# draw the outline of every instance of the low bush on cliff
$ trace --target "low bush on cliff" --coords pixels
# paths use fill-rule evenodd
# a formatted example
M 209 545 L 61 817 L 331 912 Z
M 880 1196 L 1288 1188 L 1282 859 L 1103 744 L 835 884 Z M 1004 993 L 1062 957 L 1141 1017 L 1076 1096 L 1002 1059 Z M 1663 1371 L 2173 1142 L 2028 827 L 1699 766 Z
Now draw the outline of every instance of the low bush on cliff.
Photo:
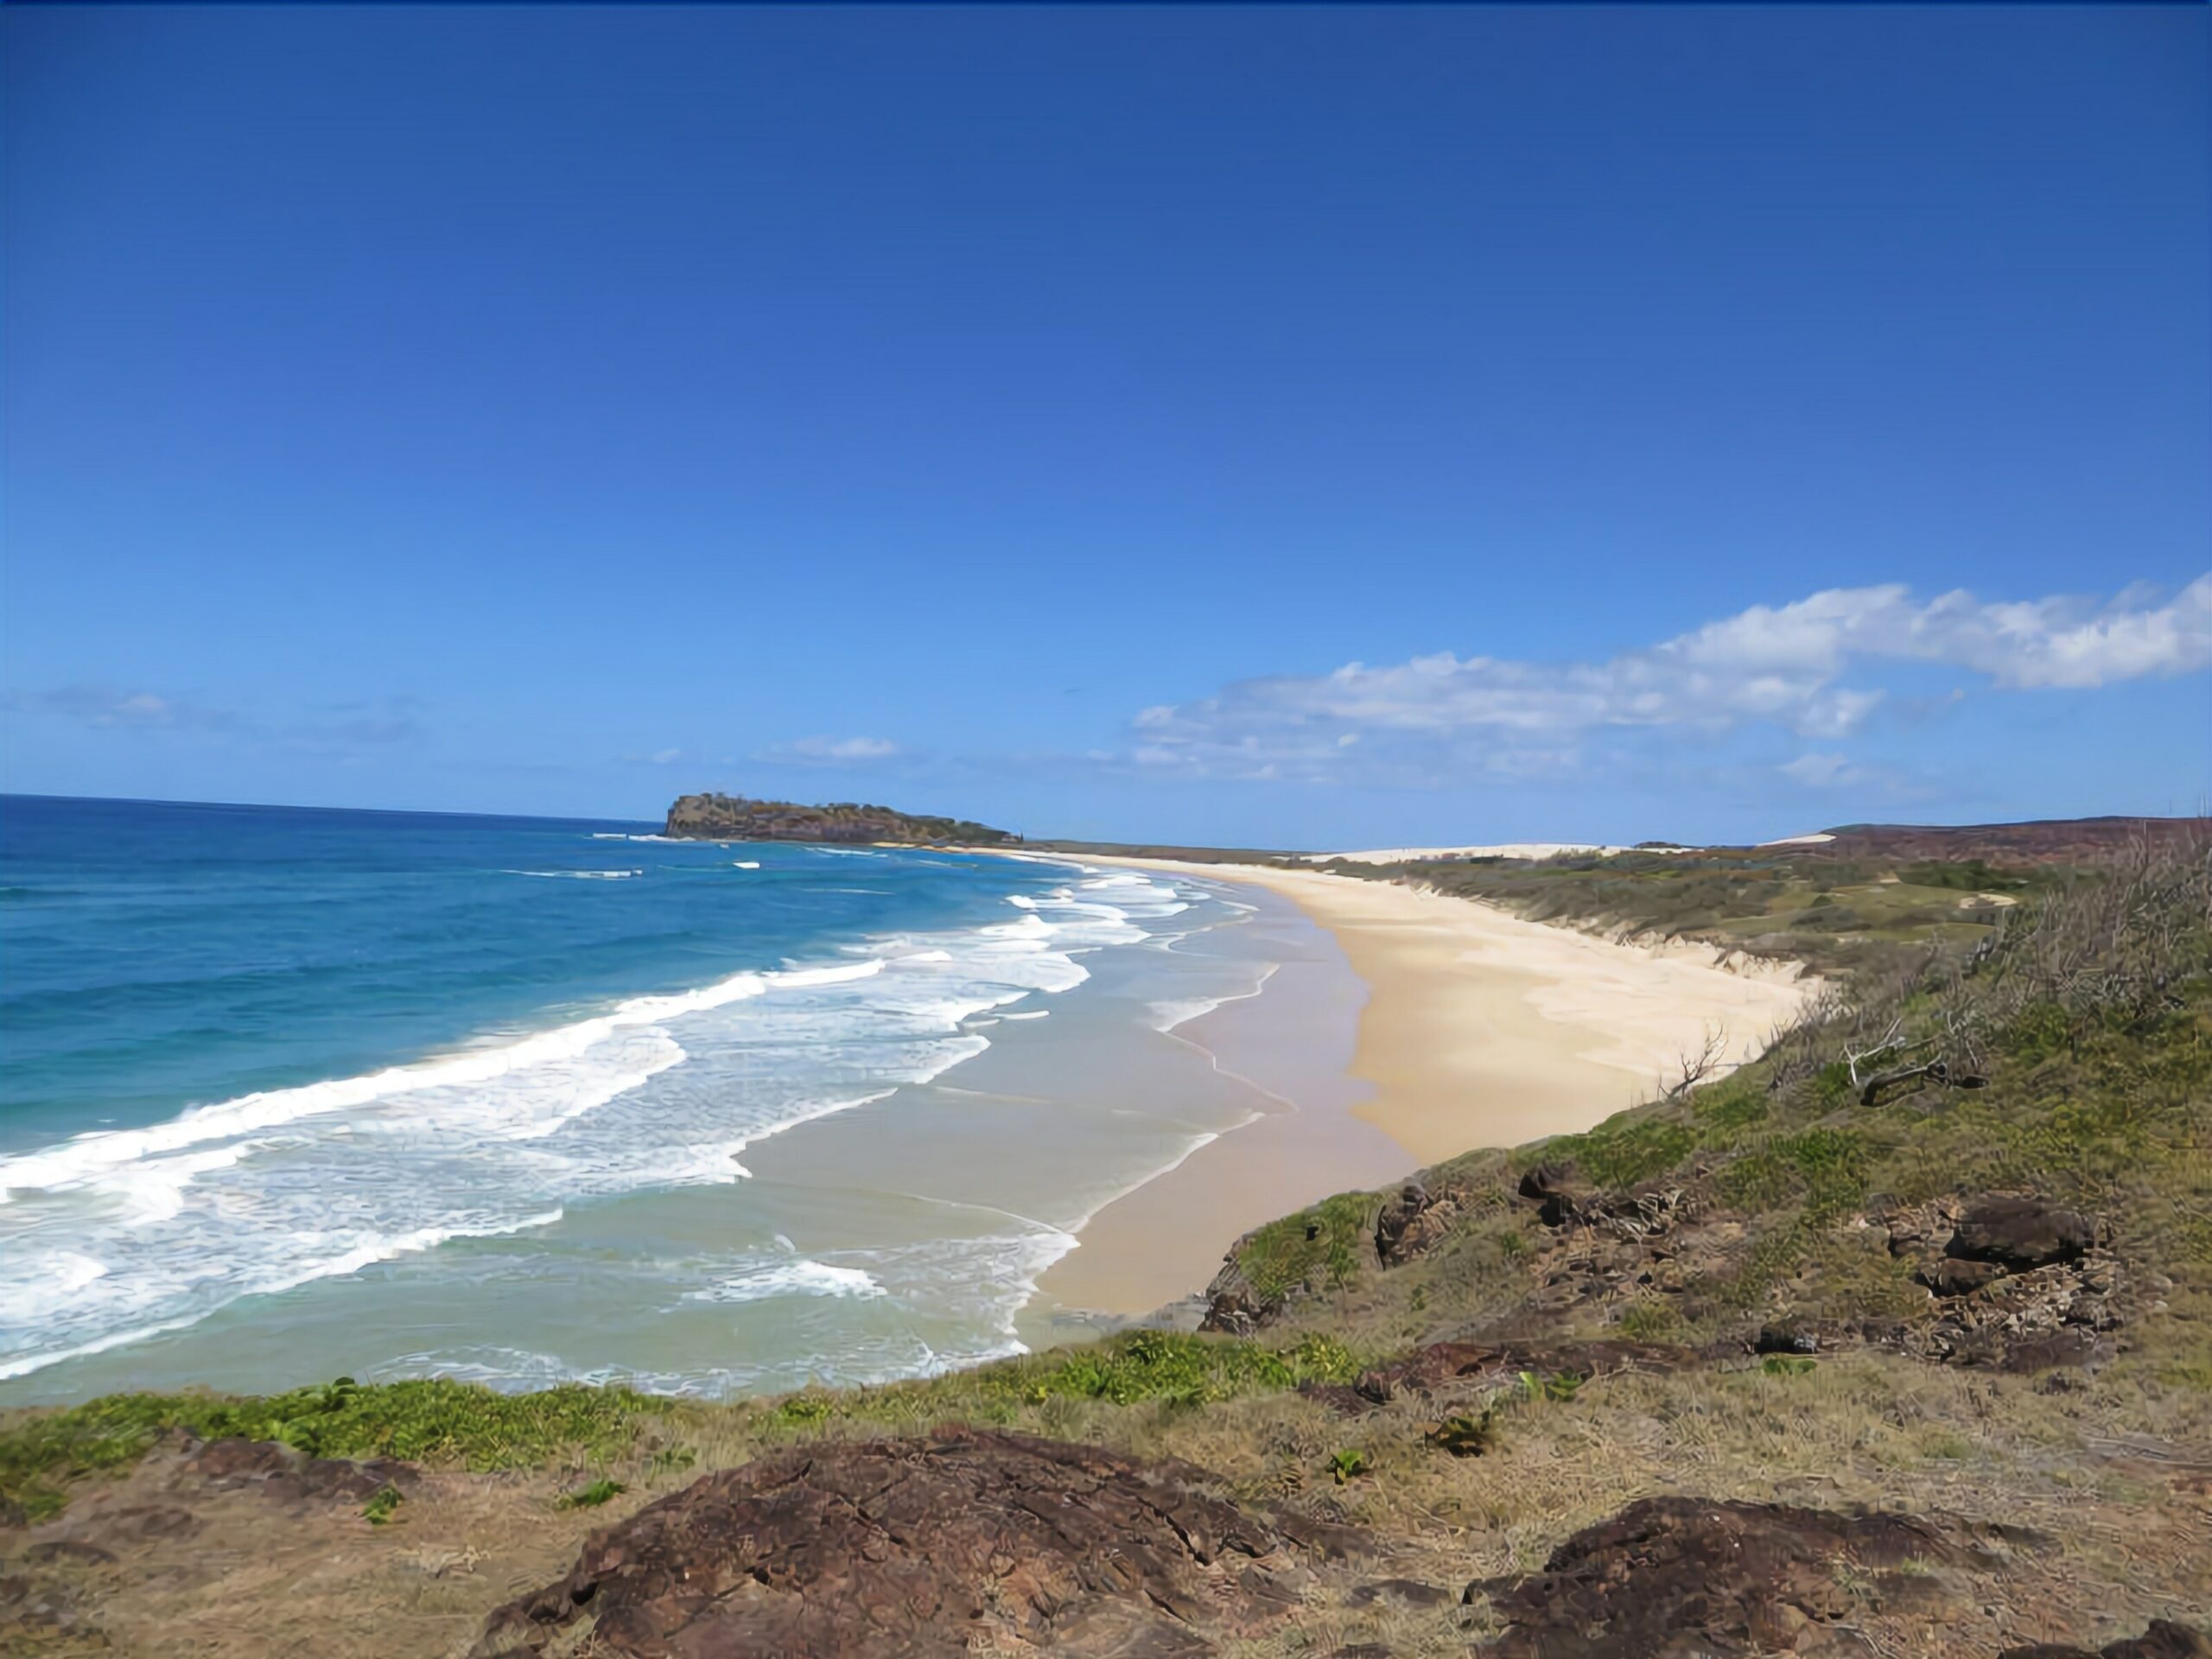
M 138 1461 L 164 1434 L 177 1431 L 200 1440 L 238 1439 L 282 1442 L 313 1457 L 386 1457 L 485 1471 L 534 1466 L 563 1452 L 609 1456 L 629 1446 L 640 1418 L 659 1404 L 627 1389 L 569 1385 L 528 1394 L 503 1394 L 476 1385 L 436 1379 L 365 1385 L 341 1379 L 331 1383 L 268 1396 L 239 1397 L 200 1394 L 133 1394 L 106 1396 L 58 1413 L 25 1414 L 0 1433 L 0 1498 L 18 1503 L 34 1516 L 60 1506 L 61 1484 L 73 1476 L 118 1468 Z

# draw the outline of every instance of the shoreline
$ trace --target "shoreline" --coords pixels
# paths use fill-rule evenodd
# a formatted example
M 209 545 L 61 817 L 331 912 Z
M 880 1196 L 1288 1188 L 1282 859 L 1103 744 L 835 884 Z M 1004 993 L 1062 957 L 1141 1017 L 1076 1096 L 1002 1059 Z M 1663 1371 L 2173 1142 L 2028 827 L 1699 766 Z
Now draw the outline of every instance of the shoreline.
M 1249 1228 L 1339 1192 L 1376 1186 L 1465 1152 L 1582 1131 L 1661 1090 L 1717 1027 L 1731 1064 L 1751 1058 L 1821 987 L 1789 965 L 1727 958 L 1709 946 L 1633 944 L 1521 918 L 1493 906 L 1402 885 L 1272 868 L 1083 854 L 1082 862 L 1258 887 L 1288 901 L 1332 939 L 1366 993 L 1341 1078 L 1300 1081 L 1296 1107 L 1208 1142 L 1168 1172 L 1102 1208 L 1079 1232 L 1080 1245 L 1042 1274 L 1033 1302 L 1122 1318 L 1140 1316 L 1200 1290 L 1226 1247 Z M 1244 1018 L 1255 1027 L 1313 1019 L 1314 1011 L 1262 995 Z M 1219 1233 L 1214 1254 L 1190 1262 L 1173 1287 L 1161 1268 L 1178 1246 Z M 1247 1216 L 1253 1185 L 1263 1185 L 1274 1208 Z M 1225 1209 L 1243 1220 L 1229 1231 L 1205 1220 Z M 1194 1023 L 1193 1039 L 1211 1038 L 1218 1011 Z M 1264 1048 L 1256 1030 L 1241 1040 Z

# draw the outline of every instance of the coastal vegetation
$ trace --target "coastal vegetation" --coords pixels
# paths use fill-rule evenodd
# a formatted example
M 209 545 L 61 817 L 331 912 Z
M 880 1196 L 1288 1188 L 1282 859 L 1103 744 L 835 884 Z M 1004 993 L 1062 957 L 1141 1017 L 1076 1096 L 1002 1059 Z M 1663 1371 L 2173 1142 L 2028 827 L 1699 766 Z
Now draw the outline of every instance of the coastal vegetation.
M 845 843 L 892 842 L 925 845 L 999 846 L 1019 843 L 1020 836 L 971 821 L 940 816 L 911 814 L 885 806 L 849 803 L 808 805 L 710 793 L 682 795 L 669 809 L 664 832 L 671 837 L 723 841 L 775 841 Z
M 2212 847 L 2202 825 L 2094 844 L 1851 840 L 1811 847 L 1347 869 L 1484 897 L 1548 920 L 1815 963 L 1831 988 L 1751 1065 L 1685 1084 L 1582 1135 L 1460 1155 L 1383 1191 L 1341 1193 L 1249 1234 L 1208 1289 L 1202 1332 L 1148 1329 L 913 1382 L 715 1403 L 580 1387 L 509 1396 L 450 1382 L 340 1383 L 257 1400 L 130 1395 L 0 1421 L 0 1503 L 42 1542 L 0 1545 L 26 1598 L 141 1629 L 196 1615 L 187 1588 L 127 1573 L 130 1514 L 189 1507 L 213 1539 L 251 1522 L 242 1486 L 202 1503 L 190 1471 L 213 1444 L 273 1442 L 361 1474 L 376 1496 L 292 1520 L 282 1552 L 349 1544 L 363 1564 L 314 1604 L 319 1629 L 372 1633 L 404 1605 L 425 1650 L 538 1651 L 665 1652 L 635 1631 L 709 1615 L 645 1595 L 618 1560 L 677 1560 L 738 1586 L 714 1604 L 741 1645 L 789 1618 L 811 1652 L 935 1651 L 964 1630 L 1021 1650 L 1495 1656 L 1845 1653 L 2190 1655 L 2212 1605 L 2201 1529 L 2212 1449 Z M 208 1651 L 276 1651 L 291 1609 L 233 1603 Z M 965 1553 L 973 1514 L 1006 1541 L 988 1605 Z M 1141 1563 L 1132 1603 L 1054 1548 Z M 19 1650 L 87 1653 L 57 1613 Z M 74 1538 L 110 1558 L 30 1553 Z M 473 1553 L 497 1570 L 423 1569 Z M 1063 1541 L 1021 1531 L 1040 1512 Z

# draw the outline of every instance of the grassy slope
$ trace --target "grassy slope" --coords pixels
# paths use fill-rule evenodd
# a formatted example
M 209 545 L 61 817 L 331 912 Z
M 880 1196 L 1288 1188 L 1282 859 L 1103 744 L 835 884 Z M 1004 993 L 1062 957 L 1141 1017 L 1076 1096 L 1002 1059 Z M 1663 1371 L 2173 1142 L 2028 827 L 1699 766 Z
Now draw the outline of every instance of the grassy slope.
M 1821 1009 L 1752 1068 L 1560 1142 L 1466 1155 L 1427 1173 L 1459 1205 L 1450 1232 L 1419 1261 L 1385 1271 L 1370 1243 L 1382 1194 L 1348 1193 L 1257 1231 L 1239 1248 L 1241 1271 L 1281 1313 L 1250 1340 L 1139 1333 L 922 1382 L 715 1406 L 578 1389 L 512 1398 L 442 1382 L 335 1388 L 256 1401 L 127 1395 L 60 1413 L 16 1414 L 0 1430 L 0 1498 L 38 1516 L 132 1461 L 166 1429 L 280 1438 L 329 1455 L 384 1452 L 473 1468 L 551 1467 L 622 1479 L 610 1513 L 775 1444 L 979 1421 L 1193 1459 L 1248 1498 L 1291 1494 L 1401 1541 L 1402 1570 L 1443 1583 L 1534 1567 L 1565 1533 L 1651 1491 L 1936 1509 L 2041 1525 L 2064 1540 L 2060 1612 L 2073 1632 L 2109 1631 L 2212 1594 L 2173 1492 L 2145 1468 L 2212 1440 L 2212 881 L 2202 851 L 2103 873 L 1877 868 L 1749 856 L 1738 867 L 1661 860 L 1424 869 L 1424 877 L 1580 924 L 1691 933 L 1806 957 L 1847 976 L 1848 997 Z M 2137 1294 L 2120 1357 L 2091 1374 L 2050 1379 L 1961 1370 L 1872 1348 L 1773 1367 L 1748 1356 L 1743 1339 L 1777 1320 L 1926 1317 L 1929 1299 L 1863 1224 L 1885 1195 L 1901 1201 L 1988 1188 L 2032 1188 L 2107 1217 Z M 1348 1381 L 1372 1360 L 1423 1342 L 1497 1332 L 1669 1339 L 1707 1356 L 1683 1371 L 1603 1376 L 1568 1392 L 1530 1376 L 1491 1402 L 1491 1454 L 1463 1460 L 1433 1448 L 1427 1411 L 1409 1398 L 1349 1418 L 1296 1386 Z M 1522 1169 L 1568 1155 L 1598 1184 L 1685 1191 L 1723 1223 L 1728 1242 L 1651 1286 L 1632 1281 L 1570 1306 L 1541 1306 L 1546 1269 L 1561 1249 L 1513 1190 Z M 1840 1057 L 1895 1027 L 1988 1080 L 1983 1089 L 1899 1090 L 1864 1106 Z M 1385 1640 L 1402 1653 L 1463 1651 L 1467 1635 L 1444 1615 L 1315 1607 L 1299 1640 Z M 1964 920 L 1957 898 L 1988 891 L 2021 902 Z

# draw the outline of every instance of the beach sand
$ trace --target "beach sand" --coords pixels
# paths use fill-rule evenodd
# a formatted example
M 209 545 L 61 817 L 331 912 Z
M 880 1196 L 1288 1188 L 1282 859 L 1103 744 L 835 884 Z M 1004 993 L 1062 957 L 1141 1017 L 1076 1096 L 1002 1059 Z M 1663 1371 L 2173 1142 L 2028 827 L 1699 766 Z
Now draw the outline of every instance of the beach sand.
M 1176 1169 L 1102 1210 L 1082 1231 L 1082 1245 L 1044 1276 L 1039 1302 L 1124 1314 L 1140 1313 L 1200 1287 L 1224 1245 L 1247 1227 L 1338 1192 L 1375 1185 L 1463 1152 L 1580 1131 L 1662 1090 L 1717 1031 L 1731 1062 L 1751 1058 L 1820 988 L 1789 968 L 1758 961 L 1723 963 L 1706 947 L 1633 945 L 1522 920 L 1495 906 L 1389 883 L 1267 867 L 1192 864 L 1085 855 L 1084 862 L 1164 869 L 1198 879 L 1252 884 L 1288 899 L 1332 935 L 1367 991 L 1347 1069 L 1351 1081 L 1306 1079 L 1294 1086 L 1298 1111 L 1266 1118 L 1200 1148 Z M 1193 1023 L 1193 1040 L 1217 1041 L 1212 1020 L 1311 1022 L 1316 1011 L 1271 989 L 1265 995 Z M 1244 1052 L 1265 1052 L 1266 1036 L 1249 1024 L 1236 1040 Z

